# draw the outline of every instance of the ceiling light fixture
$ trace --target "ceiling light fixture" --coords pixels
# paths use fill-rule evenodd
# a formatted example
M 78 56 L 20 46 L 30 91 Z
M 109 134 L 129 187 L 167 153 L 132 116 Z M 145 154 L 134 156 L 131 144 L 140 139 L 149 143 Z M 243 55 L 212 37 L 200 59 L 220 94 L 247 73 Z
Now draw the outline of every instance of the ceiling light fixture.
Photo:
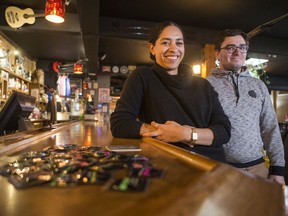
M 80 61 L 79 61 L 75 63 L 74 66 L 74 74 L 83 74 L 83 63 Z
M 62 23 L 64 22 L 65 8 L 65 1 L 61 0 L 46 0 L 45 15 L 46 20 L 47 20 L 54 23 Z

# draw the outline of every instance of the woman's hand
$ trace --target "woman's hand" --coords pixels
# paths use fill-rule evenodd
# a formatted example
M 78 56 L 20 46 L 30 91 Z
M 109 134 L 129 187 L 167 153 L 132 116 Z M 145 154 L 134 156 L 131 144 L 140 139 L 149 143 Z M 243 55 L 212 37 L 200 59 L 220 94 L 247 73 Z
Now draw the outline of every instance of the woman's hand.
M 153 121 L 150 126 L 155 130 L 153 130 L 147 131 L 142 133 L 141 135 L 145 137 L 153 137 L 156 139 L 166 142 L 180 142 L 189 143 L 191 139 L 192 132 L 191 128 L 193 127 L 187 125 L 183 125 L 183 126 L 174 121 L 168 121 L 164 123 L 166 124 L 160 124 Z M 213 143 L 214 135 L 213 131 L 209 128 L 194 128 L 195 132 L 197 132 L 198 136 L 197 140 L 194 144 L 209 146 Z
M 152 125 L 144 123 L 144 125 L 143 123 L 140 129 L 140 135 L 143 136 L 145 135 L 143 134 L 148 134 L 157 130 L 157 128 L 152 126 Z
M 152 122 L 151 125 L 152 127 L 156 129 L 156 130 L 149 132 L 148 132 L 141 134 L 145 137 L 153 137 L 159 140 L 166 142 L 186 142 L 190 140 L 191 136 L 191 128 L 187 127 L 188 126 L 183 126 L 173 121 L 168 121 L 164 123 L 166 124 L 159 124 L 155 122 Z

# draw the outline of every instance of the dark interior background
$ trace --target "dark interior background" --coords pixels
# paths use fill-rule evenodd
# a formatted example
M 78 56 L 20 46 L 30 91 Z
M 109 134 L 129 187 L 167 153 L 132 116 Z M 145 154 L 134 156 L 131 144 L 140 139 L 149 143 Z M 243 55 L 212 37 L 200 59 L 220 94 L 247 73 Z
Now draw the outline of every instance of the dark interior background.
M 86 63 L 86 68 L 89 73 L 101 73 L 101 65 L 143 65 L 151 63 L 147 46 L 147 38 L 151 26 L 158 22 L 165 20 L 171 20 L 183 26 L 186 36 L 186 52 L 185 63 L 192 64 L 203 60 L 202 51 L 205 44 L 211 43 L 217 31 L 227 28 L 239 28 L 248 33 L 257 27 L 274 19 L 285 16 L 281 21 L 260 30 L 258 34 L 251 38 L 251 44 L 248 57 L 257 57 L 269 59 L 268 65 L 265 69 L 271 80 L 276 80 L 275 85 L 288 88 L 288 20 L 286 16 L 288 12 L 288 0 L 282 0 L 191 0 L 180 0 L 176 1 L 158 0 L 68 0 L 69 4 L 66 8 L 65 22 L 61 24 L 54 24 L 47 21 L 43 17 L 37 18 L 33 25 L 26 24 L 19 29 L 12 29 L 5 20 L 4 11 L 7 6 L 15 6 L 23 9 L 32 8 L 35 14 L 44 14 L 45 6 L 45 0 L 1 0 L 0 5 L 0 30 L 33 58 L 37 59 L 37 64 L 42 67 L 47 67 L 51 62 L 58 61 L 65 63 L 72 63 L 80 59 L 84 59 Z

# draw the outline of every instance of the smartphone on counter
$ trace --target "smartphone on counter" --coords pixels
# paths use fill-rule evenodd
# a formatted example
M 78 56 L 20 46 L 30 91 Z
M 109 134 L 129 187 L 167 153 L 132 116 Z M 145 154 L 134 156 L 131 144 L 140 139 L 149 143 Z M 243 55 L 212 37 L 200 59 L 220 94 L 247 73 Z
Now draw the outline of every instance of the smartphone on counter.
M 119 152 L 134 152 L 141 151 L 141 148 L 137 146 L 131 145 L 116 145 L 112 146 L 106 146 L 106 149 L 110 151 Z

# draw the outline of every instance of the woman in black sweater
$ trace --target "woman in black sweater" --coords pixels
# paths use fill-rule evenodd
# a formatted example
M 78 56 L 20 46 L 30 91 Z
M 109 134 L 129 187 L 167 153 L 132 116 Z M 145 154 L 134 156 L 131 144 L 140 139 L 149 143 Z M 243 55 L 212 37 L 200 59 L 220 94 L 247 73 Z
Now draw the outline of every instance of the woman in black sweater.
M 139 67 L 133 72 L 129 76 L 126 81 L 120 98 L 117 102 L 115 110 L 111 115 L 110 121 L 112 136 L 120 138 L 139 138 L 143 136 L 155 137 L 157 139 L 168 142 L 186 149 L 206 156 L 212 159 L 224 162 L 225 160 L 222 144 L 229 142 L 231 125 L 218 100 L 218 96 L 208 81 L 200 77 L 196 77 L 192 76 L 191 66 L 180 64 L 184 56 L 185 51 L 183 33 L 180 27 L 174 23 L 170 22 L 164 22 L 157 25 L 151 32 L 149 43 L 150 56 L 156 63 L 151 67 Z

